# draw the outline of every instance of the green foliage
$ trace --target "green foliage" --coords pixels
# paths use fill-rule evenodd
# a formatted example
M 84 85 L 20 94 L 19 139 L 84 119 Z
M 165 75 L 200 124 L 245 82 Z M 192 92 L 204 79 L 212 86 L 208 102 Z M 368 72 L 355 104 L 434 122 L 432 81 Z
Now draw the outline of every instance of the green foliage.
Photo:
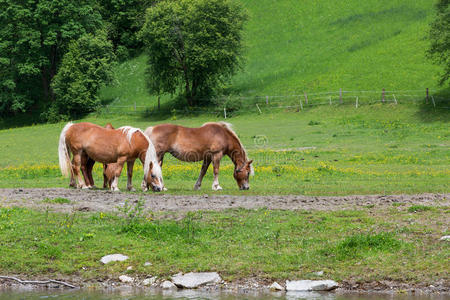
M 134 52 L 142 48 L 142 41 L 137 37 L 137 33 L 143 25 L 144 19 L 145 9 L 151 6 L 156 0 L 129 0 L 125 1 L 121 0 L 99 0 L 100 10 L 108 32 L 108 39 L 112 42 L 116 54 L 120 59 L 124 59 L 128 57 L 130 52 Z
M 431 43 L 430 49 L 428 51 L 429 56 L 432 58 L 435 63 L 440 65 L 444 68 L 443 73 L 441 77 L 440 84 L 444 84 L 445 82 L 449 81 L 450 77 L 450 0 L 439 0 L 436 6 L 437 10 L 436 18 L 431 25 L 430 35 Z
M 94 8 L 96 4 L 94 0 L 84 0 L 78 1 L 62 0 L 58 1 L 46 0 L 17 1 L 11 0 L 0 0 L 0 114 L 15 113 L 29 110 L 31 106 L 39 105 L 41 100 L 48 101 L 53 98 L 50 84 L 57 71 L 62 57 L 67 50 L 70 42 L 87 32 L 93 32 L 102 26 L 100 14 Z
M 352 258 L 360 258 L 367 255 L 367 253 L 382 252 L 395 252 L 402 246 L 402 242 L 395 238 L 393 234 L 383 232 L 376 234 L 355 234 L 347 237 L 337 244 L 334 248 L 322 251 L 327 256 L 331 255 L 336 257 L 339 260 L 344 260 Z
M 115 59 L 111 42 L 106 39 L 106 34 L 100 30 L 96 35 L 88 34 L 84 34 L 80 38 L 69 45 L 69 50 L 64 56 L 59 70 L 52 83 L 52 87 L 56 97 L 49 112 L 45 116 L 47 120 L 54 122 L 69 116 L 74 117 L 93 110 L 100 105 L 100 99 L 98 96 L 98 92 L 101 86 L 112 81 L 113 77 L 112 64 Z
M 408 208 L 408 212 L 412 213 L 421 212 L 432 210 L 433 210 L 433 207 L 422 205 L 413 205 Z
M 229 0 L 183 0 L 179 1 L 163 1 L 147 10 L 145 23 L 140 33 L 148 53 L 148 85 L 150 92 L 154 94 L 165 93 L 174 93 L 179 90 L 183 90 L 189 106 L 198 105 L 201 98 L 217 88 L 219 84 L 235 73 L 242 61 L 242 29 L 247 16 L 241 6 Z
M 69 199 L 60 197 L 55 197 L 57 198 L 46 198 L 41 202 L 48 203 L 65 204 L 69 204 L 71 201 Z

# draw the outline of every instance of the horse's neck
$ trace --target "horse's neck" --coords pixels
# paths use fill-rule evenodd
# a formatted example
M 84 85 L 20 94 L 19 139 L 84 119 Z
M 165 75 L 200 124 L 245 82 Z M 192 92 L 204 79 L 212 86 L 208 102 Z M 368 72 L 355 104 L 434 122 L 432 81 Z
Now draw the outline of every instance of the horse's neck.
M 242 147 L 239 142 L 234 142 L 232 147 L 229 149 L 231 150 L 229 154 L 229 156 L 232 161 L 236 167 L 240 167 L 241 166 L 245 163 L 246 159 L 245 151 Z

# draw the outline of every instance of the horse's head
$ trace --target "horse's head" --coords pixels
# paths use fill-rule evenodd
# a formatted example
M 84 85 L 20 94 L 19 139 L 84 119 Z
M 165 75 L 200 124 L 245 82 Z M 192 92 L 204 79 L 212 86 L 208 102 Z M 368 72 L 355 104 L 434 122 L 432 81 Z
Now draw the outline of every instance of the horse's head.
M 252 168 L 251 163 L 254 161 L 253 160 L 247 161 L 242 165 L 238 167 L 236 164 L 236 166 L 233 175 L 238 185 L 240 190 L 248 190 L 249 188 L 249 176 L 252 175 Z
M 150 162 L 149 169 L 147 175 L 144 174 L 144 179 L 142 183 L 142 187 L 144 192 L 151 188 L 154 192 L 158 192 L 163 191 L 164 187 L 162 176 L 161 168 L 159 164 L 155 164 L 152 162 Z

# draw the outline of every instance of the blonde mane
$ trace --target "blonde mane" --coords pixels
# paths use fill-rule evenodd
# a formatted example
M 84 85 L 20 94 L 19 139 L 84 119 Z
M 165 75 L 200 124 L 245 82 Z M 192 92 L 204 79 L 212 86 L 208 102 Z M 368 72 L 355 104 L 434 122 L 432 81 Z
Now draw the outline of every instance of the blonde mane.
M 245 148 L 238 137 L 234 130 L 232 129 L 232 125 L 233 124 L 221 121 L 219 122 L 208 122 L 203 124 L 202 127 L 209 124 L 214 124 L 222 126 L 224 128 L 237 140 L 244 152 L 245 159 L 246 161 L 250 160 L 248 158 L 247 152 Z M 254 176 L 254 170 L 253 165 L 250 165 L 250 175 Z
M 125 134 L 129 143 L 131 144 L 131 139 L 134 133 L 139 132 L 144 136 L 148 143 L 148 148 L 146 152 L 145 160 L 144 165 L 144 179 L 147 179 L 148 174 L 150 167 L 150 162 L 153 162 L 153 169 L 155 174 L 158 178 L 162 178 L 162 171 L 157 159 L 156 150 L 153 144 L 150 139 L 142 130 L 138 128 L 134 128 L 130 126 L 124 126 L 117 129 L 121 130 Z

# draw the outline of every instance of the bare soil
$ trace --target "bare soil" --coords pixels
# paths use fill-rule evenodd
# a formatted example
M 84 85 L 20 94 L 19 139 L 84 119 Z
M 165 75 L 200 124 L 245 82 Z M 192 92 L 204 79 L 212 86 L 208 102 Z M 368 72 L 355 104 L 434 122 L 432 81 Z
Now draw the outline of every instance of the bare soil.
M 126 201 L 135 202 L 141 199 L 145 199 L 145 208 L 154 211 L 176 211 L 181 212 L 201 210 L 222 210 L 236 208 L 256 209 L 261 208 L 289 210 L 334 210 L 357 209 L 373 206 L 378 208 L 391 206 L 395 203 L 401 205 L 450 206 L 450 194 L 428 194 L 406 195 L 363 195 L 341 196 L 313 196 L 291 195 L 261 196 L 250 195 L 236 196 L 214 194 L 196 195 L 178 195 L 147 193 L 133 193 L 113 192 L 105 190 L 83 190 L 59 188 L 39 189 L 21 189 L 0 189 L 0 206 L 18 206 L 39 209 L 48 209 L 59 212 L 82 211 L 98 211 L 109 212 L 116 211 L 118 207 L 122 206 Z M 70 200 L 69 204 L 61 204 L 49 203 L 43 199 L 53 199 L 58 197 Z

